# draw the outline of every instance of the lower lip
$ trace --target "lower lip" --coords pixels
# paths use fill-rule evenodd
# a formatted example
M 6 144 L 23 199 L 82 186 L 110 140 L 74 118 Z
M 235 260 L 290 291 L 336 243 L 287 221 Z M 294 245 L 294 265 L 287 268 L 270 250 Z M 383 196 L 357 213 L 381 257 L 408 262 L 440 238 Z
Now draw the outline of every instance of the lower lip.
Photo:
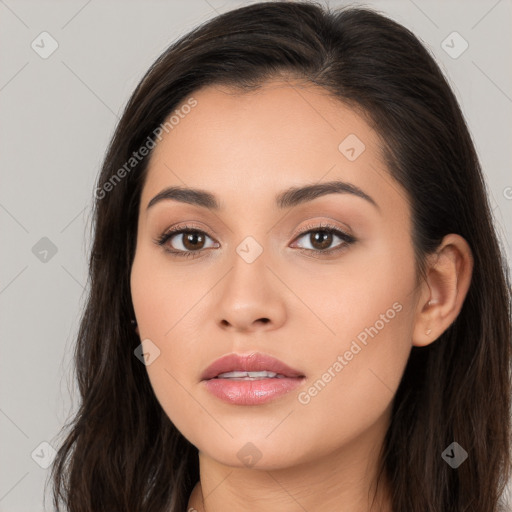
M 291 391 L 299 386 L 303 381 L 305 377 L 298 377 L 296 378 L 269 378 L 257 380 L 240 380 L 216 378 L 204 381 L 208 391 L 225 402 L 236 405 L 259 405 L 270 401 Z

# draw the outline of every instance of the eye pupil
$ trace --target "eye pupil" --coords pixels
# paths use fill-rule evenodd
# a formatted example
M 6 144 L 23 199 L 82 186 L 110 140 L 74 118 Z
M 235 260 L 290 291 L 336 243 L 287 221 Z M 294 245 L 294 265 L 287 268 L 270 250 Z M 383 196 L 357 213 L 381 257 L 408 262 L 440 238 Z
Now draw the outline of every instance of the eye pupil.
M 320 242 L 319 250 L 327 248 L 332 244 L 332 238 L 333 234 L 327 231 L 317 231 L 312 233 L 311 232 L 312 241 L 312 245 L 315 247 L 316 242 Z
M 192 234 L 192 232 L 185 235 L 183 245 L 188 249 L 198 249 L 198 240 L 200 245 L 201 241 L 204 243 L 204 238 L 201 233 L 193 232 Z M 188 245 L 191 244 L 190 246 Z

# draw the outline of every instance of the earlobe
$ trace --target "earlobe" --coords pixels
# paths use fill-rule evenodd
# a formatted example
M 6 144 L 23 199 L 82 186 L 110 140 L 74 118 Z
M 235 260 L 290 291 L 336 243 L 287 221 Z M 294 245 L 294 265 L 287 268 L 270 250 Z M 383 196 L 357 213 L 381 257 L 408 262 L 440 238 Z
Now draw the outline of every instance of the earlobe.
M 441 335 L 456 319 L 461 309 L 470 286 L 474 262 L 472 252 L 466 240 L 458 234 L 449 234 L 444 237 L 436 252 L 429 260 L 428 267 L 426 273 L 427 278 L 423 288 L 417 310 L 412 342 L 413 346 L 426 346 L 438 339 Z
M 417 307 L 421 310 L 416 314 L 416 321 L 413 333 L 412 344 L 415 346 L 425 346 L 434 342 L 440 335 L 433 319 L 433 309 L 436 303 L 436 299 L 430 298 L 425 302 L 426 299 L 421 299 Z M 427 282 L 426 286 L 427 292 L 426 297 L 432 297 L 431 291 Z

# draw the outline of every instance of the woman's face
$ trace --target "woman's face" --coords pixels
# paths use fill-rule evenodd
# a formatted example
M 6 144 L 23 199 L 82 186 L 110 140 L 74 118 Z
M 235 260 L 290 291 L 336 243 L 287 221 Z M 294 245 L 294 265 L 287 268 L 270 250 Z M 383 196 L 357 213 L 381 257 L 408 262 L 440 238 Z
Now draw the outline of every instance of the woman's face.
M 149 356 L 147 370 L 155 394 L 167 415 L 186 438 L 206 456 L 226 465 L 276 469 L 304 463 L 335 452 L 344 453 L 356 445 L 374 454 L 389 423 L 390 408 L 410 352 L 419 291 L 415 273 L 409 206 L 404 191 L 390 176 L 382 160 L 378 136 L 360 116 L 316 87 L 272 81 L 256 92 L 240 94 L 221 87 L 208 87 L 193 93 L 195 107 L 182 109 L 154 150 L 141 196 L 136 252 L 131 275 L 131 291 L 140 337 Z M 203 196 L 171 194 L 147 207 L 151 200 L 167 187 L 194 189 L 214 196 L 218 208 L 194 202 Z M 203 380 L 210 364 L 231 353 L 243 358 L 213 369 L 208 380 Z M 256 352 L 274 358 L 295 370 L 295 374 L 260 357 L 244 358 Z M 337 188 L 315 188 L 311 193 L 290 192 L 303 187 L 321 187 L 334 182 L 345 183 Z M 155 242 L 171 228 L 186 228 L 159 245 Z M 234 374 L 229 371 L 266 371 L 279 374 Z

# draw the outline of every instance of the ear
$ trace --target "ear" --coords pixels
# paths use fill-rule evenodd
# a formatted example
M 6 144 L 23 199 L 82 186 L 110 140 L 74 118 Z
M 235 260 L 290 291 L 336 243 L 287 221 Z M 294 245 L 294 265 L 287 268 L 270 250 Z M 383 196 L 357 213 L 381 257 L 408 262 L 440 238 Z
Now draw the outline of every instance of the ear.
M 466 240 L 458 234 L 449 234 L 444 237 L 436 252 L 428 257 L 428 265 L 426 271 L 426 280 L 422 284 L 422 289 L 417 306 L 413 333 L 412 344 L 419 347 L 428 345 L 437 339 L 456 319 L 461 309 L 471 282 L 474 262 L 472 252 Z

